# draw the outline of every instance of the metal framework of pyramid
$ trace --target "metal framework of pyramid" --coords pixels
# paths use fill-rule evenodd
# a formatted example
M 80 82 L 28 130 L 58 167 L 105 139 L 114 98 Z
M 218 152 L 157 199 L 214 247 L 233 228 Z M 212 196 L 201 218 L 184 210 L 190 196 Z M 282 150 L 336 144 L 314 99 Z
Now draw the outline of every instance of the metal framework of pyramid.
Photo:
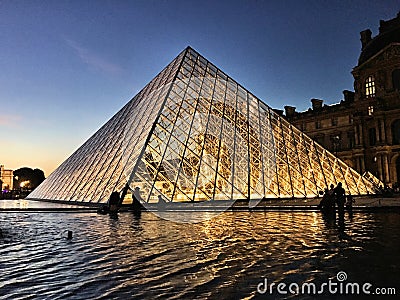
M 27 198 L 38 199 L 105 203 L 113 191 L 121 192 L 128 185 L 130 193 L 138 187 L 142 202 L 156 202 L 159 195 L 171 202 L 276 198 L 295 198 L 314 197 L 331 184 L 342 183 L 347 193 L 355 195 L 373 193 L 374 183 L 366 179 L 289 123 L 256 97 L 195 51 L 189 46 L 61 165 L 38 187 Z

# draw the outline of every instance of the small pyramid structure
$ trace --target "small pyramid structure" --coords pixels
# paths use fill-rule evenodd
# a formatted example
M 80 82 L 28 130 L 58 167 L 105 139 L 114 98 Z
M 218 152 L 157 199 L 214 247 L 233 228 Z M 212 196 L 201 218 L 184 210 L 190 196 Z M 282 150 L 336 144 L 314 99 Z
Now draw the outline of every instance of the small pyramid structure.
M 28 198 L 77 202 L 106 203 L 114 190 L 120 192 L 128 187 L 127 200 L 134 190 L 144 203 L 158 202 L 158 195 L 171 202 L 195 202 L 211 200 L 228 200 L 274 198 L 296 198 L 315 197 L 329 185 L 341 182 L 347 193 L 358 195 L 373 193 L 375 177 L 369 174 L 368 178 L 362 176 L 343 162 L 292 125 L 272 109 L 194 50 L 188 47 L 181 53 L 131 100 L 51 174 Z

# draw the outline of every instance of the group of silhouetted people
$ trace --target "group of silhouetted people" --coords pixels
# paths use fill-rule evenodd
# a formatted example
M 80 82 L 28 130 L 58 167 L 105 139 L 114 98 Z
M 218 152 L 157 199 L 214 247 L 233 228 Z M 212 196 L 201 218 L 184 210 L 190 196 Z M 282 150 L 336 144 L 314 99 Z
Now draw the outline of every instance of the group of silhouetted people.
M 110 197 L 107 203 L 100 207 L 97 211 L 100 214 L 107 214 L 111 216 L 117 218 L 118 212 L 122 206 L 122 203 L 128 191 L 129 187 L 127 184 L 122 191 L 120 196 L 120 193 L 115 191 L 111 193 Z M 139 187 L 135 187 L 135 188 L 132 194 L 132 203 L 130 207 L 126 206 L 125 208 L 131 210 L 135 215 L 140 216 L 142 210 L 146 210 L 145 209 L 142 204 L 143 200 L 141 197 L 141 192 Z M 157 208 L 159 211 L 163 211 L 167 208 L 167 203 L 163 196 L 159 195 L 158 198 Z
M 121 198 L 119 193 L 114 191 L 115 192 L 112 192 L 108 201 L 107 204 L 106 204 L 99 208 L 97 212 L 101 214 L 108 214 L 111 216 L 117 216 L 117 214 L 119 210 L 122 203 Z
M 330 223 L 335 220 L 336 216 L 336 206 L 338 213 L 338 225 L 340 232 L 344 232 L 345 225 L 344 220 L 345 208 L 348 212 L 351 219 L 352 215 L 352 208 L 354 201 L 352 195 L 346 195 L 343 187 L 341 182 L 339 182 L 336 187 L 332 184 L 330 185 L 330 189 L 326 188 L 323 194 L 323 196 L 318 207 L 321 211 L 323 213 L 324 219 Z
M 352 205 L 354 201 L 351 195 L 347 195 L 347 202 L 345 192 L 341 182 L 339 182 L 336 187 L 332 184 L 330 185 L 330 189 L 326 188 L 323 194 L 323 196 L 318 207 L 322 212 L 329 213 L 335 213 L 335 207 L 337 206 L 339 216 L 344 215 L 345 207 L 351 214 L 352 210 Z
M 118 213 L 122 206 L 122 203 L 128 191 L 129 187 L 127 184 L 122 191 L 120 196 L 120 193 L 115 191 L 111 193 L 107 203 L 100 207 L 97 212 L 100 214 L 108 214 L 112 217 L 117 217 Z M 143 201 L 140 195 L 140 191 L 139 187 L 136 187 L 132 194 L 132 203 L 130 208 L 136 215 L 140 215 L 143 208 L 141 201 Z

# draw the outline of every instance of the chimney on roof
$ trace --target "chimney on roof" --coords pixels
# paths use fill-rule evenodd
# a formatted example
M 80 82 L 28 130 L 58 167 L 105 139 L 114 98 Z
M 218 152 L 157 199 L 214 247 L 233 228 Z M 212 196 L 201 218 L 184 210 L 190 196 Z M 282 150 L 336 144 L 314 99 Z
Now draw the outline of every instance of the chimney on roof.
M 370 29 L 366 29 L 368 30 L 361 31 L 360 34 L 361 38 L 360 39 L 362 44 L 362 48 L 363 50 L 365 46 L 370 42 L 372 38 L 371 37 L 372 33 Z
M 322 108 L 323 100 L 317 99 L 311 99 L 312 105 L 312 109 L 314 110 L 318 110 Z
M 344 101 L 347 102 L 353 102 L 354 100 L 355 93 L 353 91 L 345 90 L 343 92 L 344 97 Z
M 284 106 L 285 112 L 286 117 L 290 118 L 294 116 L 296 111 L 296 107 L 290 106 Z
M 380 20 L 379 34 L 393 30 L 398 29 L 400 26 L 400 11 L 395 18 L 386 21 L 384 20 Z

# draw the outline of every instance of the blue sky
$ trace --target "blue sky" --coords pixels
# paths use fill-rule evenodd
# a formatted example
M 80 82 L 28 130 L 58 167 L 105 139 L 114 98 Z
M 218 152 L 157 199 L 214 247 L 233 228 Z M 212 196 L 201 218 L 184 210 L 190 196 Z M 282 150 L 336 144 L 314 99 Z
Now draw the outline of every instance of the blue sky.
M 33 1 L 0 1 L 0 127 L 1 133 L 0 164 L 13 169 L 25 166 L 43 169 L 47 176 L 85 141 L 187 46 L 191 46 L 273 108 L 281 108 L 285 105 L 295 105 L 299 111 L 308 109 L 311 98 L 323 98 L 327 104 L 341 101 L 343 89 L 353 89 L 352 68 L 356 66 L 361 46 L 358 32 L 369 28 L 377 35 L 380 20 L 393 19 L 400 10 L 399 1 L 312 1 L 150 1 Z

